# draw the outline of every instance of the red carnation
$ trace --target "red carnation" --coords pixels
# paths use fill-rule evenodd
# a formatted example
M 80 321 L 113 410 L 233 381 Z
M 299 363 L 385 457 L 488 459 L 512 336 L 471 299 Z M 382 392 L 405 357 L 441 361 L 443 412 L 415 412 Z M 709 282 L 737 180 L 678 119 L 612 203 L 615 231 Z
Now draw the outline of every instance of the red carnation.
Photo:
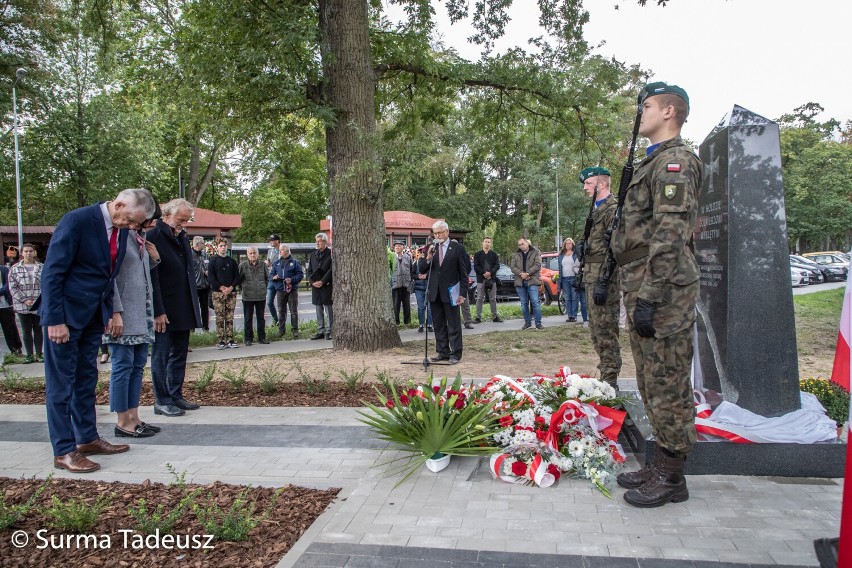
M 560 470 L 553 464 L 548 464 L 547 468 L 547 472 L 554 476 L 554 477 L 557 481 L 560 478 L 561 474 Z
M 392 409 L 395 406 L 393 401 L 391 400 L 387 400 L 387 401 L 385 404 L 385 405 L 388 409 Z
M 464 407 L 465 403 L 463 399 L 459 398 L 460 399 L 457 399 L 453 406 L 456 409 L 461 409 Z
M 404 406 L 408 406 L 410 402 L 410 400 L 408 396 L 404 394 L 401 394 L 399 398 L 402 405 Z
M 417 390 L 413 388 L 412 388 L 407 391 L 407 394 L 412 397 L 415 396 L 417 396 Z
M 500 418 L 499 421 L 501 427 L 506 428 L 512 425 L 513 421 L 513 419 L 511 415 L 505 415 Z
M 520 461 L 516 461 L 512 463 L 512 473 L 518 477 L 525 476 L 527 472 L 528 467 L 526 463 Z
M 538 440 L 543 441 L 546 437 L 547 434 L 545 430 L 539 429 L 535 431 L 536 436 Z
M 538 416 L 535 418 L 535 422 L 539 424 L 545 424 L 545 420 L 542 416 Z
M 436 385 L 432 387 L 434 393 L 437 394 L 440 392 L 440 387 L 437 385 Z

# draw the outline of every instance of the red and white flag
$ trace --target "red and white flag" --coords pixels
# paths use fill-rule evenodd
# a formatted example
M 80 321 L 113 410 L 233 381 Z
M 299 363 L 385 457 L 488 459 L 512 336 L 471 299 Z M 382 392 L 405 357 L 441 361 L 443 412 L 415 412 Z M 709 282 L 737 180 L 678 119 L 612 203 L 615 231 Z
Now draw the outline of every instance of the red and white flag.
M 852 340 L 852 292 L 852 273 L 847 278 L 847 284 L 843 307 L 833 370 L 831 380 L 849 391 L 851 382 L 850 377 L 850 340 Z M 845 470 L 844 489 L 842 498 L 839 547 L 838 568 L 852 568 L 852 451 L 847 441 L 846 464 Z M 849 424 L 852 425 L 852 406 L 850 412 Z M 849 268 L 852 270 L 852 261 Z
M 831 381 L 836 383 L 848 391 L 850 391 L 850 374 L 852 371 L 850 368 L 850 342 L 852 342 L 852 274 L 847 279 L 847 285 L 843 304 L 839 331 L 833 368 L 831 376 Z M 850 271 L 852 271 L 852 263 L 850 263 Z

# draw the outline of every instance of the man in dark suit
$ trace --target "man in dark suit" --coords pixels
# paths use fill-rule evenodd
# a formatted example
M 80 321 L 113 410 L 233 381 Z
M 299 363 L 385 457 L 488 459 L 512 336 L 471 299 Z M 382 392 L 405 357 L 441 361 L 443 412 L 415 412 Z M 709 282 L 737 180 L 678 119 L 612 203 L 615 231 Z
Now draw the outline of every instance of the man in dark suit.
M 155 399 L 154 414 L 169 416 L 181 416 L 188 410 L 198 409 L 199 405 L 185 400 L 182 392 L 191 330 L 201 327 L 201 321 L 191 249 L 184 228 L 192 217 L 195 208 L 186 200 L 178 197 L 162 205 L 162 217 L 154 228 L 147 233 L 147 240 L 153 243 L 160 255 L 161 262 L 152 272 L 152 282 L 154 289 L 155 342 L 152 351 L 151 368 Z
M 142 188 L 121 191 L 115 200 L 77 209 L 64 215 L 57 225 L 41 275 L 41 302 L 38 312 L 48 340 L 45 349 L 46 406 L 49 431 L 54 453 L 54 467 L 76 473 L 90 472 L 99 469 L 100 465 L 88 459 L 86 455 L 122 453 L 130 448 L 126 445 L 113 445 L 100 438 L 97 430 L 95 404 L 97 378 L 97 354 L 103 332 L 121 334 L 112 320 L 114 280 L 125 254 L 127 228 L 138 229 L 155 211 L 155 202 L 150 193 Z
M 443 221 L 438 221 L 432 227 L 434 238 L 433 245 L 429 248 L 426 257 L 419 260 L 419 270 L 421 274 L 429 273 L 429 282 L 427 292 L 435 332 L 437 356 L 432 361 L 447 361 L 451 364 L 456 364 L 461 360 L 463 349 L 459 305 L 466 300 L 468 293 L 468 285 L 469 259 L 464 247 L 460 243 L 449 239 L 448 225 Z

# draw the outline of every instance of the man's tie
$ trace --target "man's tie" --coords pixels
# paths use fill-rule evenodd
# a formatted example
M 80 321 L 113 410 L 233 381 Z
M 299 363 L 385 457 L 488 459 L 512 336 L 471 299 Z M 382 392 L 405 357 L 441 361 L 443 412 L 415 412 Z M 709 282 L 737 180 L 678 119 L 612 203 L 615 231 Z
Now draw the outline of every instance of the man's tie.
M 117 245 L 118 229 L 113 225 L 110 240 L 110 245 L 111 267 L 111 271 L 114 271 L 117 258 L 118 247 Z
M 442 265 L 444 257 L 444 250 L 443 243 L 439 245 L 439 255 L 438 253 L 439 259 L 439 266 Z

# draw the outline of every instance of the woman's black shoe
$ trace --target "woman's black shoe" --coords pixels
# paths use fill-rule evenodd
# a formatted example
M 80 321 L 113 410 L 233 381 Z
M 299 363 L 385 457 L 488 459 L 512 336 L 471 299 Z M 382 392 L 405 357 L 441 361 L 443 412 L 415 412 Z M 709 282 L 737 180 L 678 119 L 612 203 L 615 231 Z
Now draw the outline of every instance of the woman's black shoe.
M 157 426 L 152 425 L 142 421 L 141 425 L 142 427 L 155 433 L 159 433 L 161 430 L 161 428 Z
M 123 437 L 142 438 L 154 436 L 155 432 L 146 429 L 140 425 L 134 428 L 133 431 L 128 431 L 116 426 L 114 432 L 116 437 Z

